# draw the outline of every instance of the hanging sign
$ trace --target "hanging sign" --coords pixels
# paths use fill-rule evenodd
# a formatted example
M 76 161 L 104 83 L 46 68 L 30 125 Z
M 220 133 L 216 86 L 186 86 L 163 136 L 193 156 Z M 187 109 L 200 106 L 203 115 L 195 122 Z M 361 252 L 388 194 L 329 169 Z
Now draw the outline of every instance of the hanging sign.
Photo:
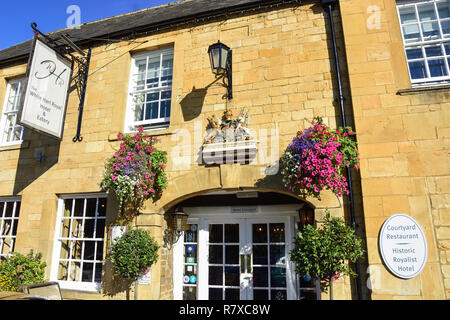
M 29 60 L 25 90 L 21 100 L 21 107 L 19 113 L 19 123 L 25 126 L 61 139 L 63 130 L 66 111 L 69 88 L 72 74 L 73 63 L 58 53 L 36 37 L 34 41 L 32 53 Z
M 392 273 L 397 276 L 404 279 L 409 279 L 415 277 L 422 271 L 427 259 L 427 245 L 425 236 L 419 224 L 411 217 L 405 214 L 395 214 L 385 221 L 380 232 L 379 239 L 379 245 L 382 258 L 385 264 Z

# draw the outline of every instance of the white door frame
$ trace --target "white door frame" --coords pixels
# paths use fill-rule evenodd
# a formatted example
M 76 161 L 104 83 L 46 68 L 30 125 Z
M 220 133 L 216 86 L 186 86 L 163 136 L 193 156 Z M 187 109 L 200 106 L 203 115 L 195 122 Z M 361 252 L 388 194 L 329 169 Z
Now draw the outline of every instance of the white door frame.
M 270 223 L 273 221 L 277 221 L 286 223 L 285 242 L 286 240 L 286 256 L 287 260 L 286 265 L 287 300 L 297 300 L 298 288 L 297 278 L 295 274 L 295 267 L 289 258 L 289 253 L 293 248 L 293 243 L 296 231 L 296 222 L 298 222 L 298 210 L 304 205 L 300 203 L 298 204 L 258 206 L 234 206 L 212 207 L 183 207 L 183 210 L 189 215 L 188 224 L 198 224 L 198 253 L 207 252 L 207 245 L 209 232 L 207 226 L 210 221 L 221 223 L 233 223 L 233 221 L 243 221 L 240 219 L 246 219 L 252 223 L 258 222 L 265 223 Z M 184 240 L 182 235 L 177 243 L 173 245 L 173 292 L 175 300 L 182 300 L 183 296 Z M 198 280 L 197 284 L 198 288 L 207 287 L 208 283 L 208 259 L 207 254 L 198 254 Z M 204 300 L 208 299 L 208 295 L 206 290 L 197 290 L 197 300 Z

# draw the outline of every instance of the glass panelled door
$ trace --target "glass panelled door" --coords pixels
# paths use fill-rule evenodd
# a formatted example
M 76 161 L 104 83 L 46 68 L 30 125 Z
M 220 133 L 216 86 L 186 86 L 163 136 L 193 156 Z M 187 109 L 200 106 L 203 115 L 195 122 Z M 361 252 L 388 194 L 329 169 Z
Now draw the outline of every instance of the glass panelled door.
M 287 275 L 286 256 L 287 256 L 285 239 L 286 239 L 285 232 L 286 228 L 285 223 L 251 223 L 252 269 L 252 275 L 253 297 L 249 298 L 256 300 L 286 300 L 287 296 L 286 279 Z
M 207 242 L 204 247 L 207 252 L 207 284 L 203 283 L 199 289 L 203 291 L 203 296 L 210 300 L 284 300 L 288 298 L 287 256 L 286 235 L 287 220 L 260 220 L 236 219 L 231 223 L 216 220 L 206 221 Z
M 242 228 L 241 223 L 209 223 L 208 254 L 208 295 L 210 300 L 239 300 L 241 297 L 240 282 L 240 258 L 241 236 L 240 232 Z

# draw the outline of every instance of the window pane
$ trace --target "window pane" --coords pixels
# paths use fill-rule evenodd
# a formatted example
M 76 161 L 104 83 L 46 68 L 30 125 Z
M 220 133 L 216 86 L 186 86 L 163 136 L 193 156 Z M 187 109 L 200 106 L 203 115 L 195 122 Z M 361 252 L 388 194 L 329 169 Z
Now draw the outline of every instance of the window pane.
M 253 224 L 252 227 L 252 236 L 253 243 L 267 243 L 267 224 Z
M 285 256 L 285 246 L 283 245 L 271 245 L 270 248 L 270 264 L 273 265 L 285 265 L 286 261 Z
M 104 237 L 105 227 L 105 219 L 97 219 L 96 234 L 95 238 L 102 238 Z
M 225 243 L 239 243 L 239 224 L 226 224 L 225 227 Z
M 221 224 L 211 224 L 209 227 L 209 242 L 212 243 L 222 243 L 223 241 L 223 225 Z
M 140 121 L 144 120 L 144 104 L 145 96 L 143 95 L 137 95 L 133 97 L 135 107 L 134 110 L 134 120 L 136 121 Z
M 440 38 L 439 27 L 437 22 L 432 22 L 434 23 L 424 23 L 422 24 L 423 38 L 424 41 L 439 39 Z
M 240 300 L 240 290 L 238 289 L 227 289 L 229 288 L 225 289 L 225 300 L 231 300 L 233 301 Z
M 106 202 L 106 198 L 99 198 L 98 203 L 99 201 L 98 208 L 98 215 L 102 217 L 105 217 L 106 215 L 106 206 L 107 208 Z
M 214 264 L 222 264 L 223 262 L 223 246 L 221 245 L 210 245 L 209 248 L 209 263 Z
M 223 267 L 211 266 L 209 268 L 209 285 L 222 285 L 223 283 Z
M 270 224 L 270 241 L 271 243 L 275 243 L 284 242 L 285 240 L 284 224 L 282 223 L 278 223 L 276 224 Z
M 237 245 L 228 245 L 226 246 L 225 247 L 225 263 L 228 264 L 239 264 L 239 246 Z
M 440 19 L 449 18 L 450 18 L 450 4 L 448 1 L 444 1 L 437 4 L 437 5 L 439 17 Z
M 267 265 L 268 263 L 268 249 L 267 245 L 253 245 L 253 264 L 256 265 Z
M 228 286 L 240 286 L 240 276 L 239 267 L 225 267 L 225 285 Z
M 278 267 L 274 268 L 270 268 L 271 287 L 286 287 L 286 268 L 281 267 Z
M 286 290 L 271 290 L 271 300 L 285 300 L 287 299 L 287 295 Z
M 440 46 L 435 46 L 425 47 L 425 50 L 427 57 L 432 57 L 441 56 L 443 55 L 441 46 L 439 45 Z
M 419 5 L 418 8 L 419 18 L 421 22 L 433 20 L 437 20 L 436 16 L 433 3 L 429 3 L 431 4 Z
M 209 300 L 223 300 L 223 289 L 221 288 L 209 288 Z
M 431 77 L 438 77 L 445 76 L 447 75 L 447 71 L 445 66 L 445 62 L 444 59 L 439 59 L 435 60 L 429 60 L 428 63 L 429 68 Z
M 406 44 L 407 43 L 417 42 L 420 41 L 420 35 L 419 28 L 417 24 L 415 24 L 413 25 L 404 26 L 402 27 L 403 31 Z
M 93 241 L 85 241 L 84 244 L 85 244 L 84 249 L 84 253 L 83 260 L 88 260 L 93 261 L 95 258 L 95 242 Z
M 415 12 L 414 7 L 407 7 L 405 8 L 401 8 L 399 9 L 400 15 L 400 19 L 402 24 L 412 23 L 417 22 L 417 20 Z
M 423 58 L 423 53 L 421 48 L 411 48 L 406 50 L 406 54 L 408 59 L 416 59 Z
M 92 282 L 93 278 L 94 264 L 92 263 L 85 263 L 83 264 L 82 281 L 85 282 Z
M 84 205 L 85 199 L 76 199 L 75 202 L 75 206 L 73 216 L 76 217 L 82 217 L 84 212 Z
M 94 219 L 87 219 L 86 221 L 85 219 L 84 236 L 86 238 L 92 238 L 94 237 L 94 233 L 95 221 Z
M 420 61 L 416 62 L 409 62 L 409 66 L 412 80 L 413 79 L 422 79 L 427 77 L 426 74 L 425 64 L 424 61 Z
M 268 300 L 268 289 L 255 289 L 253 292 L 253 296 L 254 300 Z
M 254 267 L 253 270 L 253 283 L 254 287 L 268 287 L 268 267 Z
M 446 38 L 450 38 L 450 21 L 442 21 L 441 24 L 442 31 L 443 33 L 443 37 Z
M 97 263 L 96 265 L 95 274 L 95 279 L 94 281 L 98 283 L 101 282 L 102 276 L 102 265 L 101 263 Z
M 86 216 L 87 217 L 95 217 L 97 214 L 97 198 L 90 198 L 92 199 L 87 199 Z

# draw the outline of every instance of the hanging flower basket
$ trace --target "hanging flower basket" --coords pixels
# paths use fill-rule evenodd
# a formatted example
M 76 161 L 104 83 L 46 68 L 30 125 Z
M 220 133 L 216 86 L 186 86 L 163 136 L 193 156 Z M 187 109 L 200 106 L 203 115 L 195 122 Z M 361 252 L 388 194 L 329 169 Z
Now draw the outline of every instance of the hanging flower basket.
M 126 135 L 118 134 L 118 140 L 121 141 L 120 148 L 106 163 L 104 176 L 101 185 L 102 189 L 108 192 L 113 191 L 116 195 L 122 208 L 125 206 L 133 208 L 137 213 L 145 201 L 151 198 L 155 201 L 160 197 L 163 189 L 167 188 L 167 180 L 165 172 L 165 168 L 167 163 L 167 153 L 159 150 L 154 146 L 158 139 L 143 135 L 143 127 L 140 127 L 137 134 L 131 135 Z
M 290 143 L 281 159 L 283 181 L 286 187 L 291 191 L 300 194 L 304 194 L 308 196 L 320 197 L 320 192 L 324 189 L 329 189 L 339 197 L 349 193 L 347 179 L 343 171 L 347 167 L 359 169 L 359 156 L 356 141 L 352 138 L 355 134 L 350 127 L 343 128 L 341 127 L 337 130 L 332 130 L 324 124 L 322 119 L 318 117 L 311 122 L 312 126 L 303 131 L 299 131 L 291 143 Z

